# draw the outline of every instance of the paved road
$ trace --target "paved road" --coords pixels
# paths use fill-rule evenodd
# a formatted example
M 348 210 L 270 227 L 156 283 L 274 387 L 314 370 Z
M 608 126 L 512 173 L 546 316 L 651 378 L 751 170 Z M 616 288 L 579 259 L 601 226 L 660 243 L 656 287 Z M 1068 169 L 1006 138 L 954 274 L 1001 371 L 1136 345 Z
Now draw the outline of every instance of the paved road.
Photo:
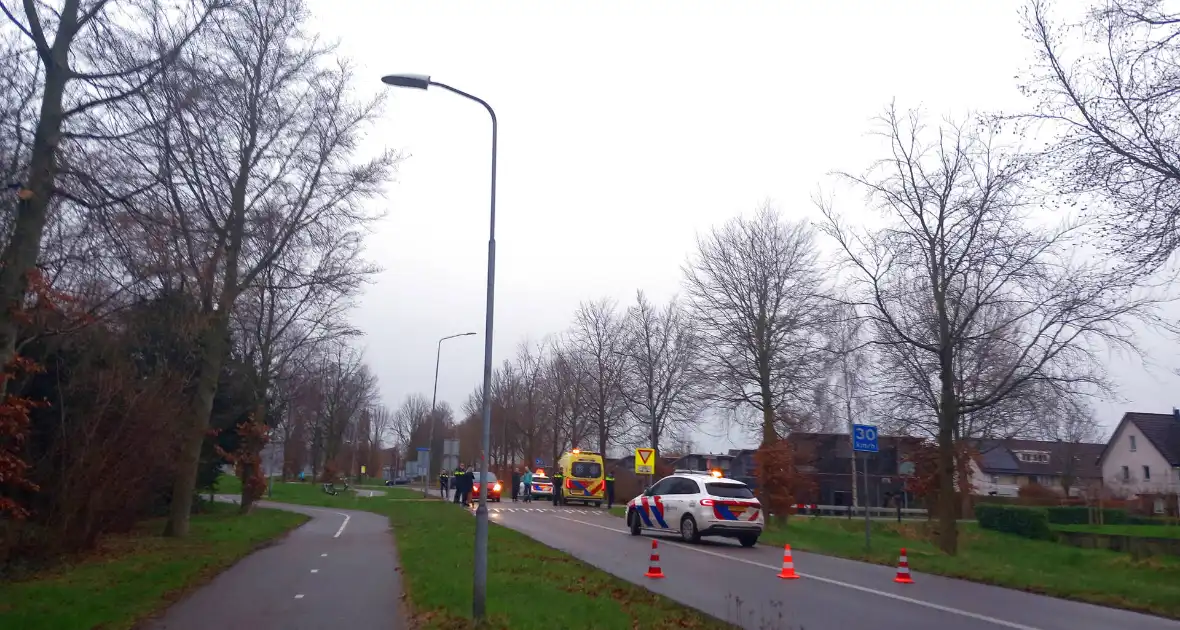
M 745 628 L 805 628 L 809 630 L 841 630 L 847 628 L 871 628 L 875 630 L 1097 630 L 1180 630 L 1180 622 L 930 575 L 914 573 L 915 585 L 893 584 L 895 569 L 802 552 L 793 552 L 795 567 L 804 579 L 783 581 L 773 576 L 781 569 L 782 549 L 761 545 L 747 550 L 726 539 L 706 539 L 701 545 L 685 545 L 670 537 L 659 537 L 661 565 L 668 578 L 661 580 L 644 579 L 651 542 L 649 537 L 630 537 L 622 519 L 588 508 L 525 507 L 521 503 L 490 506 L 491 521 L 510 527 L 616 575 Z
M 249 556 L 200 589 L 169 608 L 162 617 L 147 626 L 153 630 L 322 630 L 326 629 L 373 630 L 400 630 L 405 627 L 400 606 L 401 589 L 392 534 L 386 517 L 366 512 L 315 508 L 260 502 L 260 506 L 281 508 L 308 514 L 313 519 L 275 544 Z

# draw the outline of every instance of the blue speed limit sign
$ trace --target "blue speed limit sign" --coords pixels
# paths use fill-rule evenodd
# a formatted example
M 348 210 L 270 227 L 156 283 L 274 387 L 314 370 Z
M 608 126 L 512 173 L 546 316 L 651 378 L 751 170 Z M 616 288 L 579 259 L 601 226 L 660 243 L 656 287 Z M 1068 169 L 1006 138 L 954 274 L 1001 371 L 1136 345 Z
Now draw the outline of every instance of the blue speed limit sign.
M 878 436 L 877 427 L 870 425 L 853 425 L 853 450 L 860 452 L 878 452 Z

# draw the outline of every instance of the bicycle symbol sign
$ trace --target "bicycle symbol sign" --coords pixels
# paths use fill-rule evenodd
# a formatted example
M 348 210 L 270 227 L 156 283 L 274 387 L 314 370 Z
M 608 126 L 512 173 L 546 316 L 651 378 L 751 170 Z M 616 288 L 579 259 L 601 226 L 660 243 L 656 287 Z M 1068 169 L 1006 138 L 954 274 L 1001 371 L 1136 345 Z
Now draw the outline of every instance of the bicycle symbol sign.
M 876 427 L 871 425 L 853 425 L 853 450 L 860 452 L 878 452 L 878 432 Z

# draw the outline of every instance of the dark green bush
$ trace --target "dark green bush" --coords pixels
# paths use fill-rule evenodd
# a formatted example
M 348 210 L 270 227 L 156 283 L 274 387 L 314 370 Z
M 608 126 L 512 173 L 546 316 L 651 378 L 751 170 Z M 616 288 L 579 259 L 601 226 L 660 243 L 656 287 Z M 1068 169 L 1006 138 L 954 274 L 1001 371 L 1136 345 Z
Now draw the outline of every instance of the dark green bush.
M 1072 525 L 1082 525 L 1089 524 L 1089 513 L 1090 509 L 1085 506 L 1059 506 L 1047 508 L 1048 521 L 1053 524 Z M 1128 514 L 1126 510 L 1120 509 L 1103 509 L 1103 524 L 1110 525 L 1117 525 L 1128 524 Z
M 975 516 L 982 528 L 1013 534 L 1027 538 L 1039 540 L 1050 540 L 1054 538 L 1049 526 L 1048 516 L 1044 508 L 1021 507 L 990 504 L 980 504 L 975 506 Z

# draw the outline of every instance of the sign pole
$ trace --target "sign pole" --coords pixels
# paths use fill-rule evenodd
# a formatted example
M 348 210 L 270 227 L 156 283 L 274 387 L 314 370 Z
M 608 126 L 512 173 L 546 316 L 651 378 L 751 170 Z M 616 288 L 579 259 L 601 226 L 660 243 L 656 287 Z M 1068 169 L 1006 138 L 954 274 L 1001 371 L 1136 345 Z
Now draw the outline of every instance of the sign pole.
M 854 457 L 856 452 L 864 453 L 862 460 L 862 467 L 864 471 L 864 490 L 861 503 L 864 509 L 865 527 L 865 549 L 867 553 L 871 548 L 871 522 L 868 503 L 869 497 L 868 453 L 877 453 L 879 449 L 877 428 L 871 425 L 853 424 L 852 429 Z M 854 489 L 856 483 L 855 474 L 850 481 Z
M 871 522 L 869 512 L 869 508 L 867 499 L 869 495 L 868 453 L 866 451 L 862 457 L 862 467 L 864 470 L 864 475 L 865 501 L 862 502 L 865 512 L 865 549 L 867 553 L 871 548 Z

